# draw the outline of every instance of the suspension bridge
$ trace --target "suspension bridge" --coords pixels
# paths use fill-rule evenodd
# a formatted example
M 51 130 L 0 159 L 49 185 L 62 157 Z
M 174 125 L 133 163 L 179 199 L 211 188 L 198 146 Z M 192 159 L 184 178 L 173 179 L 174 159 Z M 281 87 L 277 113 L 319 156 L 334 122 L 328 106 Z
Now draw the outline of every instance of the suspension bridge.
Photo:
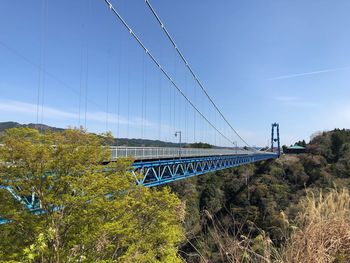
M 130 134 L 130 130 L 140 131 L 140 138 L 146 138 L 146 129 L 150 138 L 158 132 L 158 140 L 168 141 L 175 135 L 179 140 L 178 147 L 151 147 L 111 146 L 112 161 L 119 158 L 130 157 L 134 159 L 132 172 L 137 184 L 149 187 L 162 185 L 179 180 L 208 173 L 261 161 L 278 158 L 280 151 L 279 128 L 278 123 L 273 123 L 271 129 L 271 146 L 268 151 L 259 151 L 252 147 L 234 127 L 209 93 L 191 65 L 182 52 L 154 7 L 149 0 L 145 0 L 145 7 L 158 25 L 166 44 L 173 52 L 175 63 L 175 71 L 166 63 L 162 64 L 160 58 L 156 56 L 126 20 L 116 6 L 110 0 L 101 0 L 99 4 L 104 6 L 103 16 L 107 16 L 111 27 L 120 27 L 119 30 L 129 34 L 127 45 L 132 45 L 137 52 L 142 52 L 141 57 L 141 79 L 137 85 L 130 84 L 133 80 L 130 69 L 130 64 L 126 66 L 127 71 L 123 77 L 121 62 L 129 61 L 126 55 L 131 53 L 120 48 L 118 52 L 118 70 L 113 69 L 112 62 L 108 60 L 106 68 L 107 75 L 106 88 L 102 93 L 106 95 L 104 102 L 106 130 L 110 129 L 113 123 L 117 137 L 136 136 Z M 94 93 L 89 86 L 89 78 L 91 74 L 91 53 L 93 48 L 87 44 L 90 40 L 86 38 L 81 49 L 81 59 L 79 77 L 79 90 L 75 89 L 50 71 L 46 65 L 47 49 L 45 37 L 47 33 L 49 11 L 48 0 L 43 0 L 40 51 L 40 62 L 36 63 L 10 46 L 0 41 L 0 45 L 6 50 L 38 70 L 39 74 L 36 107 L 36 123 L 43 123 L 46 110 L 52 112 L 45 102 L 45 95 L 49 92 L 47 84 L 49 78 L 59 83 L 63 87 L 77 94 L 78 114 L 66 114 L 67 118 L 71 117 L 77 119 L 77 125 L 87 127 L 92 115 L 88 108 L 101 103 L 94 101 Z M 27 197 L 18 196 L 15 190 L 3 184 L 0 188 L 6 190 L 17 200 L 22 203 L 33 213 L 41 214 L 40 203 L 36 201 L 35 193 Z M 186 145 L 191 145 L 191 141 L 206 141 L 212 145 L 211 149 L 184 147 Z M 132 119 L 131 115 L 136 113 L 138 107 L 141 117 Z M 116 89 L 112 92 L 112 81 L 113 77 Z M 184 79 L 179 73 L 178 66 L 183 71 Z M 158 90 L 150 90 L 158 82 Z M 131 90 L 139 85 L 140 90 Z M 112 56 L 112 51 L 108 51 L 108 57 Z M 151 126 L 155 128 L 152 135 Z M 242 146 L 238 147 L 238 140 Z M 142 98 L 137 98 L 138 93 Z M 91 6 L 89 10 L 91 16 Z

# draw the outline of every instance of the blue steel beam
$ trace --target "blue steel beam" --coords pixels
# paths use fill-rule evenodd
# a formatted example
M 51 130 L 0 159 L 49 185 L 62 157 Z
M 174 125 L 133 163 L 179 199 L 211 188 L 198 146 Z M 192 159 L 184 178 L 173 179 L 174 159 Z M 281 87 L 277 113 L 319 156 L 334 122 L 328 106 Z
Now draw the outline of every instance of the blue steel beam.
M 156 186 L 199 175 L 224 169 L 230 168 L 265 160 L 278 158 L 278 154 L 270 153 L 261 154 L 260 152 L 255 154 L 243 155 L 213 156 L 209 157 L 190 158 L 167 160 L 160 160 L 145 162 L 140 161 L 133 164 L 134 169 L 132 172 L 138 184 L 148 187 Z
M 40 209 L 39 206 L 37 199 L 36 200 L 34 192 L 29 196 L 25 196 L 23 197 L 17 194 L 15 190 L 9 186 L 0 185 L 0 189 L 3 189 L 9 192 L 13 197 L 15 199 L 21 203 L 31 211 L 33 211 L 33 212 L 39 209 Z
M 35 197 L 35 193 L 34 192 L 30 195 L 32 196 L 23 196 L 23 197 L 17 194 L 15 190 L 12 187 L 8 186 L 0 185 L 0 189 L 3 189 L 10 193 L 14 199 L 18 201 L 20 203 L 26 208 L 33 214 L 40 214 L 44 213 L 44 210 L 41 209 L 39 203 L 38 199 Z M 0 217 L 0 225 L 3 224 L 5 224 L 10 222 L 12 221 Z
M 133 170 L 131 171 L 136 180 L 137 184 L 147 187 L 157 186 L 203 174 L 220 170 L 239 166 L 265 160 L 278 158 L 278 154 L 274 153 L 255 153 L 257 154 L 235 155 L 224 155 L 205 157 L 198 157 L 164 160 L 142 161 L 136 161 L 133 165 Z M 33 192 L 32 196 L 24 197 L 19 196 L 14 189 L 8 186 L 4 186 L 0 185 L 0 189 L 7 190 L 14 198 L 25 206 L 28 210 L 34 214 L 39 214 L 46 213 L 40 207 L 40 206 L 38 201 Z M 8 220 L 0 217 L 0 224 L 8 223 Z

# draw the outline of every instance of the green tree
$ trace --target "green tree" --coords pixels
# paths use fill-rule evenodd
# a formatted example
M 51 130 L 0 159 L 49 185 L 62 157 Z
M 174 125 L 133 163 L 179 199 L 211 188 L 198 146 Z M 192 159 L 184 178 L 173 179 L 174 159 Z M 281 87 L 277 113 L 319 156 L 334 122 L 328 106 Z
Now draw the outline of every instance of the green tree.
M 350 177 L 350 143 L 347 143 L 343 144 L 339 151 L 339 158 L 337 162 L 334 166 L 335 169 L 334 170 L 335 174 L 340 177 Z
M 285 153 L 288 147 L 286 145 L 282 145 L 282 151 Z
M 26 262 L 173 262 L 180 262 L 177 253 L 177 245 L 182 239 L 183 234 L 181 222 L 184 216 L 184 208 L 179 199 L 166 188 L 159 190 L 137 186 L 130 172 L 132 160 L 128 159 L 120 160 L 105 165 L 101 164 L 111 159 L 109 147 L 101 147 L 105 139 L 82 130 L 67 130 L 59 133 L 48 131 L 41 135 L 37 130 L 25 128 L 15 128 L 6 131 L 2 138 L 3 145 L 0 149 L 0 185 L 10 185 L 21 196 L 29 196 L 33 191 L 44 214 L 34 215 L 17 202 L 6 192 L 0 190 L 0 215 L 11 222 L 0 226 L 0 257 L 4 260 L 14 260 Z
M 185 148 L 212 148 L 212 146 L 211 145 L 206 143 L 198 142 L 199 143 L 194 143 L 185 145 Z
M 332 132 L 331 138 L 332 146 L 331 144 L 332 153 L 333 153 L 335 157 L 335 161 L 337 161 L 338 160 L 341 147 L 344 143 L 345 142 L 344 137 L 340 132 L 336 131 L 333 134 Z
M 303 147 L 306 147 L 307 145 L 305 141 L 305 140 L 300 141 L 300 140 L 293 145 L 295 145 Z

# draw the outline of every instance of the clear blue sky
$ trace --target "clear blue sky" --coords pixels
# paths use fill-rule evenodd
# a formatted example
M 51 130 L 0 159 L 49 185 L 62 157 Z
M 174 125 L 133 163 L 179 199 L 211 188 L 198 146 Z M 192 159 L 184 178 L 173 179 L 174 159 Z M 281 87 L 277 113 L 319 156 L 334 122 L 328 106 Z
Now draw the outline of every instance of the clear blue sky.
M 152 0 L 153 4 L 170 32 L 210 94 L 233 125 L 250 144 L 266 145 L 270 135 L 270 124 L 275 121 L 280 123 L 282 144 L 290 144 L 300 139 L 309 140 L 311 134 L 317 131 L 350 127 L 350 15 L 350 1 L 344 0 L 329 1 L 323 0 L 210 1 L 186 0 L 170 1 Z M 204 123 L 183 100 L 153 65 L 122 25 L 115 18 L 102 0 L 62 0 L 58 1 L 42 0 L 24 1 L 2 0 L 0 11 L 0 121 L 36 122 L 38 113 L 39 120 L 47 124 L 61 127 L 85 125 L 85 98 L 87 130 L 98 132 L 112 130 L 117 137 L 140 137 L 176 141 L 172 133 L 176 130 L 182 130 L 185 141 L 204 141 L 224 145 L 225 141 Z M 177 56 L 151 14 L 143 0 L 112 0 L 112 2 L 150 50 L 159 60 L 194 103 L 230 138 L 237 140 L 216 114 Z

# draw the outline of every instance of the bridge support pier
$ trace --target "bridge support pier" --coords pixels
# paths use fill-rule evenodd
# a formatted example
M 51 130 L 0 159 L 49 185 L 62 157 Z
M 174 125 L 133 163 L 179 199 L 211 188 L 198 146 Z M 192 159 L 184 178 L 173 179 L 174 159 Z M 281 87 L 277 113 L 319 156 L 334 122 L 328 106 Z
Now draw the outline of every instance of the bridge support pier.
M 274 143 L 277 142 L 277 153 L 279 158 L 280 156 L 280 144 L 279 129 L 279 125 L 278 123 L 274 123 L 272 124 L 271 135 L 271 152 L 275 151 L 274 150 Z M 275 135 L 274 131 L 276 127 L 276 137 L 275 139 Z

